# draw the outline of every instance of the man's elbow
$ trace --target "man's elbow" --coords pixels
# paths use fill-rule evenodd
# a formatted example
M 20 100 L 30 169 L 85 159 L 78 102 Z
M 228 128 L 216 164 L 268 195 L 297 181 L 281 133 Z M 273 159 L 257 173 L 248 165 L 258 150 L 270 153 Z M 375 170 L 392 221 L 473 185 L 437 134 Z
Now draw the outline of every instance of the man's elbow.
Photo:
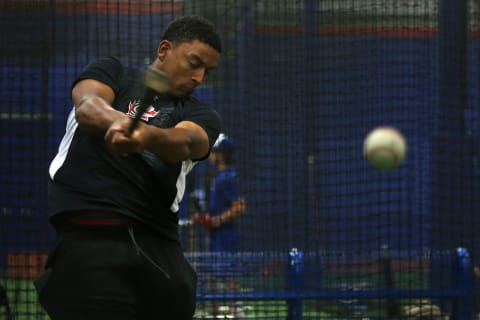
M 240 217 L 240 215 L 244 215 L 246 212 L 246 203 L 244 199 L 240 199 L 236 201 L 235 201 L 233 205 L 234 209 L 237 213 Z

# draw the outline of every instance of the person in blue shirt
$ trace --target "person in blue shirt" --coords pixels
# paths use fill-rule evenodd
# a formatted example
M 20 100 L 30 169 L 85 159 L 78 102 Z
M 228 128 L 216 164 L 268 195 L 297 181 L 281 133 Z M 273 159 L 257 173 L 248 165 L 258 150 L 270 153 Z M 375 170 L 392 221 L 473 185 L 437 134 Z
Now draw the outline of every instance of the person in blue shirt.
M 238 218 L 245 213 L 245 201 L 239 194 L 237 182 L 237 173 L 234 167 L 234 145 L 232 139 L 221 132 L 212 149 L 209 160 L 217 170 L 217 174 L 213 181 L 210 192 L 210 213 L 212 220 L 210 234 L 210 252 L 236 252 L 238 249 L 240 236 L 238 226 Z
M 198 214 L 194 216 L 194 220 L 205 228 L 209 237 L 209 251 L 212 253 L 232 253 L 232 255 L 213 256 L 213 269 L 216 277 L 207 277 L 207 286 L 216 291 L 221 290 L 222 287 L 231 292 L 239 291 L 239 283 L 236 278 L 234 268 L 236 259 L 233 254 L 239 250 L 240 234 L 238 222 L 240 217 L 245 214 L 246 208 L 245 200 L 241 197 L 238 187 L 238 178 L 237 173 L 234 167 L 234 144 L 232 139 L 223 133 L 221 133 L 212 147 L 209 159 L 210 163 L 214 166 L 216 173 L 211 184 L 209 199 L 209 212 L 204 214 Z M 213 305 L 212 312 L 215 315 L 219 315 L 224 308 L 225 312 L 234 316 L 239 316 L 243 314 L 243 306 L 239 303 L 233 301 L 227 306 L 221 306 Z M 217 263 L 221 270 L 216 270 L 215 266 Z M 225 269 L 225 264 L 231 266 Z
M 245 200 L 239 194 L 237 178 L 237 173 L 234 167 L 234 144 L 232 139 L 223 133 L 221 133 L 212 147 L 209 160 L 216 170 L 216 174 L 211 185 L 210 194 L 209 213 L 194 216 L 194 220 L 208 230 L 210 235 L 209 248 L 210 252 L 237 252 L 239 245 L 239 240 L 240 236 L 238 226 L 238 218 L 244 214 L 246 210 Z

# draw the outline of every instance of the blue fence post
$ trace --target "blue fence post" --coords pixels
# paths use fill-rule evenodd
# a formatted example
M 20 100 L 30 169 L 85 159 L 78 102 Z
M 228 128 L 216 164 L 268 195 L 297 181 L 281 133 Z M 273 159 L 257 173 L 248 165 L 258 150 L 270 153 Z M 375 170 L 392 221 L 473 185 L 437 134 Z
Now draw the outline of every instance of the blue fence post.
M 384 282 L 383 284 L 386 291 L 391 291 L 395 290 L 394 271 L 393 273 L 391 262 L 390 250 L 388 244 L 383 244 L 380 249 L 380 256 L 381 270 L 383 274 L 384 278 Z M 389 319 L 394 319 L 399 317 L 399 312 L 398 308 L 397 303 L 394 298 L 388 297 L 386 301 L 386 307 L 387 315 Z
M 299 291 L 304 289 L 305 278 L 304 261 L 304 254 L 296 248 L 292 248 L 289 253 L 289 265 L 287 283 L 289 292 L 294 292 Z M 302 320 L 302 298 L 292 298 L 287 300 L 288 310 L 287 320 Z
M 457 248 L 456 252 L 458 279 L 458 288 L 461 293 L 458 304 L 460 308 L 459 313 L 459 319 L 466 320 L 472 319 L 472 298 L 471 283 L 472 279 L 471 268 L 472 268 L 467 248 Z

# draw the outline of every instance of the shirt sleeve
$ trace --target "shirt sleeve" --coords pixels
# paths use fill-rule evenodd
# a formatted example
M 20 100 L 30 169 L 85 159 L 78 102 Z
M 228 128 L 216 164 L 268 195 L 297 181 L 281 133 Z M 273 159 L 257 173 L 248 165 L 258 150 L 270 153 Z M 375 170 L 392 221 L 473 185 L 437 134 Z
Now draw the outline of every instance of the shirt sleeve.
M 210 148 L 212 147 L 220 133 L 222 123 L 220 115 L 212 108 L 206 105 L 199 104 L 192 107 L 190 111 L 183 120 L 193 122 L 197 124 L 204 129 L 208 136 Z M 208 153 L 202 158 L 193 160 L 202 160 L 208 157 Z
M 104 83 L 113 89 L 116 95 L 119 91 L 119 80 L 123 71 L 123 67 L 118 59 L 111 57 L 102 57 L 88 64 L 86 68 L 81 72 L 72 85 L 72 87 L 77 83 L 82 80 L 89 79 L 93 79 Z

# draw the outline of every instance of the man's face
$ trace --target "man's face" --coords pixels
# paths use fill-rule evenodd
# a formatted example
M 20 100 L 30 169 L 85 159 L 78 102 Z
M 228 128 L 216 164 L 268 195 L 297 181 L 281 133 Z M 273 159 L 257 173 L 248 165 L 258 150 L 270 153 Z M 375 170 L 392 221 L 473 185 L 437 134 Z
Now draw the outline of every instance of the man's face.
M 217 163 L 217 152 L 211 151 L 209 156 L 209 160 L 212 165 L 216 165 Z
M 206 80 L 207 76 L 217 67 L 220 55 L 215 49 L 208 45 L 197 40 L 176 44 L 165 40 L 160 43 L 158 51 L 158 58 L 161 64 L 160 69 L 167 73 L 171 79 L 172 83 L 172 87 L 170 94 L 177 96 L 184 96 L 191 93 Z

